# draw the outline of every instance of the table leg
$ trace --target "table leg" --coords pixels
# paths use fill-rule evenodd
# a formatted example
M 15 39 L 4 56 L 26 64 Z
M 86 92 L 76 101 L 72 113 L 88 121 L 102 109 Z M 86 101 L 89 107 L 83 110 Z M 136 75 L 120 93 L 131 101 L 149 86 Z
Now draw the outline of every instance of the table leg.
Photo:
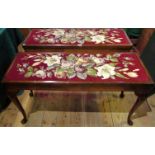
M 124 98 L 124 91 L 121 91 L 120 96 L 120 98 Z
M 32 97 L 34 96 L 33 92 L 34 91 L 30 90 L 29 96 Z
M 21 123 L 24 124 L 27 122 L 27 117 L 25 111 L 22 106 L 16 95 L 17 91 L 9 91 L 8 94 L 9 98 L 11 99 L 18 109 L 22 114 L 23 115 L 23 119 L 22 119 Z
M 137 99 L 130 111 L 128 115 L 127 121 L 129 125 L 133 125 L 133 121 L 131 119 L 132 114 L 133 114 L 137 109 L 145 100 L 147 98 L 146 95 L 141 95 L 135 94 L 137 95 Z

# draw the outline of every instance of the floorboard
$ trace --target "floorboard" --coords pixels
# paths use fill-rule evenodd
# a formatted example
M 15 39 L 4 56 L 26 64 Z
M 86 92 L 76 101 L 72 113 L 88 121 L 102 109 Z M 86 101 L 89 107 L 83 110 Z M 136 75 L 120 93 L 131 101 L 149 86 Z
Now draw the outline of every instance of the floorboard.
M 85 93 L 80 92 L 74 93 L 43 91 L 34 91 L 34 97 L 29 97 L 29 91 L 24 91 L 24 93 L 18 97 L 27 113 L 29 118 L 28 122 L 24 125 L 21 124 L 22 115 L 21 114 L 14 105 L 12 102 L 7 109 L 0 113 L 0 126 L 3 127 L 8 126 L 13 127 L 11 126 L 26 127 L 59 127 L 113 127 L 111 126 L 120 127 L 124 127 L 128 126 L 127 121 L 126 123 L 128 112 L 136 99 L 136 96 L 132 93 L 126 91 L 124 99 L 119 98 L 119 92 L 106 92 L 108 93 L 103 92 Z M 155 96 L 152 96 L 138 109 L 133 118 L 134 126 L 155 126 Z

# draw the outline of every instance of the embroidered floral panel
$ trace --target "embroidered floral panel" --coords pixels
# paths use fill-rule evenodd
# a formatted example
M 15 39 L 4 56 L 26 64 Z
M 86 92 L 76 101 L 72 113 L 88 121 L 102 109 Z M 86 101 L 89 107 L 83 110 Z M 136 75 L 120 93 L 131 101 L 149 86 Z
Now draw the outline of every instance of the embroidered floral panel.
M 127 36 L 123 30 L 121 29 L 78 29 L 80 28 L 76 29 L 72 28 L 73 29 L 62 29 L 58 28 L 60 29 L 32 29 L 32 30 L 29 36 L 24 43 L 26 45 L 51 45 L 55 46 L 59 45 L 63 46 L 76 46 L 99 45 L 106 45 L 104 44 L 111 45 L 119 45 L 123 44 L 124 45 L 129 44 L 129 40 Z
M 133 53 L 126 52 L 122 53 L 115 53 L 111 54 L 107 53 L 90 54 L 88 53 L 78 54 L 69 53 L 71 54 L 65 53 L 48 53 L 44 52 L 38 53 L 39 52 L 30 52 L 26 53 L 18 53 L 15 59 L 13 64 L 10 69 L 5 78 L 8 80 L 16 81 L 27 81 L 31 80 L 40 81 L 81 81 L 104 82 L 136 82 L 141 83 L 149 81 L 149 78 L 146 72 L 137 55 Z

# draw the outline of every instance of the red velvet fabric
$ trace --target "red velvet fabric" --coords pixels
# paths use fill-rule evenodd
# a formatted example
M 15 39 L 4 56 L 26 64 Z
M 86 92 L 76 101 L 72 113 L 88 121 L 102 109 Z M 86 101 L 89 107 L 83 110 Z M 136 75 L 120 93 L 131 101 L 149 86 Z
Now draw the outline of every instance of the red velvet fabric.
M 5 76 L 5 80 L 12 81 L 53 81 L 74 81 L 83 82 L 104 83 L 108 82 L 113 83 L 146 83 L 150 80 L 138 56 L 134 53 L 125 52 L 123 53 L 119 53 L 120 55 L 118 58 L 119 61 L 116 67 L 122 67 L 122 61 L 124 61 L 124 58 L 127 57 L 131 59 L 131 62 L 135 65 L 129 65 L 128 67 L 130 71 L 137 69 L 139 69 L 138 73 L 138 77 L 130 78 L 126 79 L 118 77 L 117 77 L 114 79 L 109 78 L 107 79 L 102 79 L 101 77 L 97 77 L 87 76 L 88 77 L 84 80 L 75 77 L 71 79 L 65 78 L 56 78 L 55 76 L 49 77 L 44 78 L 44 79 L 37 77 L 32 76 L 32 77 L 25 78 L 23 73 L 22 75 L 18 70 L 17 65 L 18 64 L 29 63 L 27 64 L 31 65 L 34 63 L 33 59 L 27 59 L 27 60 L 24 58 L 33 55 L 38 55 L 36 54 L 43 56 L 50 54 L 49 55 L 53 54 L 51 53 L 42 52 L 40 53 L 34 52 L 36 53 L 30 52 L 26 52 L 28 53 L 18 53 L 12 65 L 9 70 Z M 43 63 L 41 63 L 41 64 L 36 67 L 38 68 L 47 67 L 47 64 Z M 102 58 L 109 54 L 110 53 L 104 53 L 100 54 L 100 58 Z M 64 53 L 59 53 L 65 59 L 68 54 Z M 87 53 L 88 54 L 80 54 L 81 56 L 86 55 L 91 55 Z M 75 54 L 76 56 L 79 54 Z M 96 54 L 92 54 L 95 55 L 96 57 Z M 54 53 L 53 55 L 55 55 Z
M 76 43 L 63 43 L 59 41 L 56 43 L 51 43 L 45 42 L 41 43 L 35 40 L 34 37 L 34 36 L 39 35 L 44 36 L 45 34 L 46 33 L 42 32 L 39 31 L 43 29 L 32 29 L 29 35 L 25 41 L 24 40 L 24 45 L 27 46 L 33 46 L 31 45 L 38 46 L 78 46 L 78 45 L 77 41 Z M 82 45 L 83 46 L 93 46 L 110 45 L 125 45 L 130 43 L 129 39 L 125 32 L 121 29 L 117 29 L 111 28 L 112 29 L 108 29 L 107 34 L 106 36 L 108 37 L 112 37 L 112 33 L 115 31 L 117 34 L 117 38 L 122 38 L 120 43 L 118 42 L 106 42 L 106 41 L 103 43 L 96 44 L 93 42 L 89 42 L 85 41 Z M 50 35 L 50 39 L 51 38 L 55 39 L 55 36 L 54 35 Z M 91 29 L 78 29 L 83 31 L 88 30 L 93 30 Z M 68 32 L 71 29 L 63 29 Z M 101 29 L 97 28 L 96 29 L 92 29 L 98 31 Z

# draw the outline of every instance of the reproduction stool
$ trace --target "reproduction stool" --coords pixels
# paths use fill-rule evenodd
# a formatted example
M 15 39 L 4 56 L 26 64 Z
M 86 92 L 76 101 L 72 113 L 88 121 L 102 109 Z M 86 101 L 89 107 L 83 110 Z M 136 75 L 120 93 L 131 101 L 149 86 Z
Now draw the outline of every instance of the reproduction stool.
M 22 113 L 24 118 L 21 123 L 26 123 L 27 119 L 28 119 L 24 110 L 16 95 L 19 90 L 42 90 L 65 91 L 88 91 L 86 92 L 95 91 L 134 91 L 138 97 L 130 112 L 129 113 L 127 121 L 129 125 L 133 124 L 131 117 L 135 111 L 143 102 L 147 97 L 148 92 L 152 89 L 153 82 L 147 70 L 142 63 L 138 55 L 134 52 L 119 52 L 121 53 L 113 52 L 103 52 L 99 53 L 92 50 L 92 51 L 88 53 L 64 52 L 30 52 L 18 53 L 15 58 L 5 75 L 3 81 L 8 95 Z
M 69 50 L 79 50 L 83 49 L 88 51 L 93 49 L 96 50 L 108 50 L 112 51 L 113 50 L 117 51 L 130 50 L 133 46 L 125 31 L 123 29 L 119 29 L 109 28 L 111 29 L 105 28 L 50 28 L 46 29 L 32 29 L 27 38 L 23 41 L 22 45 L 26 52 L 27 51 L 45 51 L 56 52 L 61 50 L 61 52 L 66 49 Z

